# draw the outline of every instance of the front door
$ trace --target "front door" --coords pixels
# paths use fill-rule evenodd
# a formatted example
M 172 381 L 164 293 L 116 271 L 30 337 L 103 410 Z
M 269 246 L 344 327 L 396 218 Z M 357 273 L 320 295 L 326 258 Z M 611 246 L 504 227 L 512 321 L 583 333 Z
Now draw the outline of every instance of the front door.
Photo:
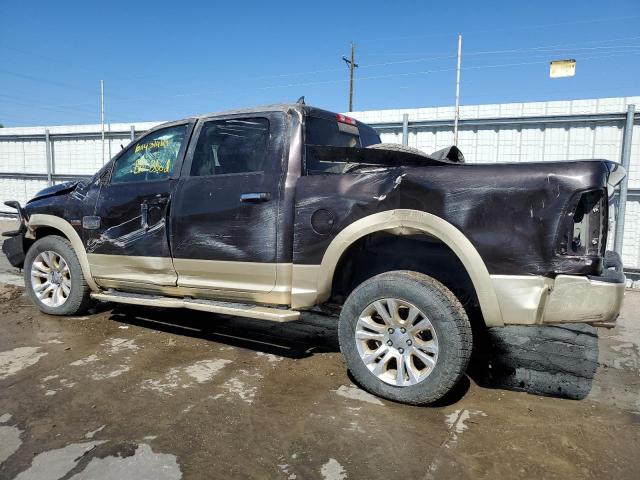
M 101 187 L 94 215 L 83 219 L 88 258 L 93 276 L 98 284 L 105 287 L 134 287 L 138 285 L 151 287 L 176 286 L 177 275 L 173 266 L 167 231 L 168 213 L 175 184 L 173 174 L 178 171 L 188 138 L 189 124 L 182 123 L 152 131 L 134 143 L 115 159 L 109 176 Z
M 277 244 L 279 195 L 283 158 L 284 114 L 256 114 L 248 117 L 235 117 L 202 121 L 194 134 L 197 142 L 192 142 L 177 189 L 171 213 L 171 242 L 179 286 L 205 290 L 208 295 L 267 301 L 276 283 L 277 273 Z

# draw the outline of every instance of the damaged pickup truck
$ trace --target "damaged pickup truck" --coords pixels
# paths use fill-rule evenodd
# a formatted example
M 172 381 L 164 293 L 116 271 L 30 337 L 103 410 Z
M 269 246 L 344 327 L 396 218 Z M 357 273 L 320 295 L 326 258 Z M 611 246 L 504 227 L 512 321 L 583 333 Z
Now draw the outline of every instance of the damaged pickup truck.
M 23 207 L 16 202 L 7 202 L 19 211 L 19 226 L 2 247 L 13 266 L 24 268 L 26 289 L 42 311 L 53 315 L 78 315 L 94 300 L 173 308 L 184 308 L 279 322 L 295 321 L 305 309 L 341 310 L 338 328 L 341 351 L 355 379 L 371 392 L 385 398 L 413 404 L 431 403 L 446 394 L 466 371 L 472 348 L 471 317 L 484 328 L 510 324 L 535 325 L 571 322 L 611 325 L 620 311 L 625 281 L 619 256 L 606 251 L 609 195 L 626 173 L 616 163 L 604 160 L 497 164 L 468 164 L 455 146 L 431 155 L 399 145 L 382 144 L 374 129 L 352 118 L 310 107 L 302 102 L 208 115 L 160 125 L 130 144 L 88 181 L 59 184 L 43 190 Z

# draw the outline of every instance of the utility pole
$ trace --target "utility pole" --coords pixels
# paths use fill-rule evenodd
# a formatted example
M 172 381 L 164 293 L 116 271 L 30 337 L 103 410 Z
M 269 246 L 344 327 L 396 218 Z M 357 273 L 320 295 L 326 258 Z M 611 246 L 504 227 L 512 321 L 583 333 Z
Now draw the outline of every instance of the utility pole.
M 460 80 L 461 66 L 462 44 L 462 36 L 460 33 L 458 37 L 457 68 L 456 69 L 456 90 L 455 107 L 454 130 L 454 145 L 457 146 L 458 142 L 458 127 L 459 119 L 460 97 Z
M 103 166 L 105 163 L 105 141 L 104 118 L 104 81 L 102 80 L 100 81 L 101 107 L 101 130 L 102 152 L 102 160 Z
M 353 111 L 353 83 L 354 69 L 358 67 L 358 64 L 355 63 L 355 46 L 353 42 L 351 42 L 351 55 L 350 60 L 344 56 L 342 58 L 348 66 L 350 74 L 349 87 L 349 105 L 348 110 L 349 112 Z

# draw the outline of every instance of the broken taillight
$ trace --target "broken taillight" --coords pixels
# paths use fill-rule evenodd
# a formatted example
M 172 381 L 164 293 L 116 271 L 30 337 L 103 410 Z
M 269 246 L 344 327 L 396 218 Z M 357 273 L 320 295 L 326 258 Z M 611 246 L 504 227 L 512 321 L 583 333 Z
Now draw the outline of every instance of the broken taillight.
M 595 190 L 581 194 L 572 210 L 568 212 L 568 218 L 563 227 L 559 248 L 562 254 L 582 256 L 604 256 L 606 248 L 608 220 L 608 200 L 604 190 Z

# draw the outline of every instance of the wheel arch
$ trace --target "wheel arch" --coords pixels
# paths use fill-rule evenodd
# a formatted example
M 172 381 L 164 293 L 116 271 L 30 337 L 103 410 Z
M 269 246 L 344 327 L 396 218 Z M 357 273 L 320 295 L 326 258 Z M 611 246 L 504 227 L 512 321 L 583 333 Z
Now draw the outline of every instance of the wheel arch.
M 395 235 L 411 235 L 422 234 L 431 236 L 440 241 L 453 251 L 464 267 L 474 287 L 483 316 L 485 324 L 489 326 L 500 326 L 504 324 L 496 293 L 488 271 L 479 253 L 462 232 L 442 218 L 422 211 L 405 209 L 397 209 L 377 213 L 358 220 L 347 227 L 337 235 L 326 250 L 321 263 L 315 270 L 316 290 L 318 303 L 327 300 L 331 294 L 336 269 L 349 247 L 362 238 L 375 232 L 386 232 Z M 308 288 L 310 270 L 301 265 L 300 277 L 306 277 L 306 283 Z
M 29 218 L 27 225 L 29 233 L 35 238 L 39 237 L 38 232 L 44 232 L 48 235 L 58 233 L 69 241 L 79 261 L 86 282 L 92 291 L 99 291 L 100 289 L 93 279 L 90 268 L 86 251 L 79 235 L 70 223 L 59 217 L 47 214 L 32 214 Z

